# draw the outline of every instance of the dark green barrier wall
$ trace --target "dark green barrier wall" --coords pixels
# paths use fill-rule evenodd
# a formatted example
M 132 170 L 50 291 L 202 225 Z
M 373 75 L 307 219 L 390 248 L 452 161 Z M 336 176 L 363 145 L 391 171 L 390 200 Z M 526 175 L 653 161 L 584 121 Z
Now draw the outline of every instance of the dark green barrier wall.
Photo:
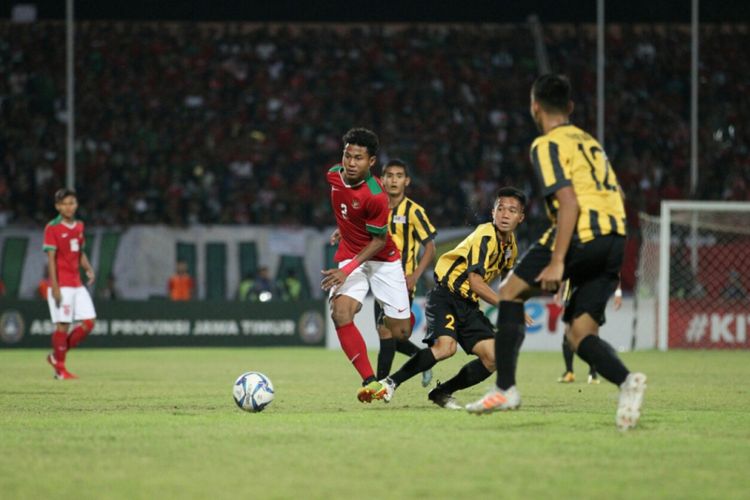
M 316 300 L 258 303 L 236 302 L 188 302 L 151 301 L 125 301 L 99 302 L 95 304 L 98 317 L 95 329 L 83 345 L 95 347 L 202 346 L 323 346 L 325 342 L 324 301 Z M 49 347 L 52 329 L 47 304 L 42 301 L 1 300 L 0 305 L 0 347 Z

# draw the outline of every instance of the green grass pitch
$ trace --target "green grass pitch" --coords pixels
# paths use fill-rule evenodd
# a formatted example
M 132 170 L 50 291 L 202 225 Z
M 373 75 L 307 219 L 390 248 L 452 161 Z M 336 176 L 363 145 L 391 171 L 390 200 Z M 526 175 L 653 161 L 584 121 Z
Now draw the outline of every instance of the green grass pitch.
M 647 352 L 623 354 L 626 365 L 647 373 L 650 379 L 640 426 L 627 434 L 616 431 L 614 421 L 617 391 L 613 385 L 556 384 L 562 361 L 558 353 L 522 353 L 518 377 L 524 404 L 520 411 L 480 417 L 433 407 L 416 377 L 400 388 L 389 406 L 379 401 L 367 406 L 356 401 L 357 376 L 341 352 L 312 349 L 80 349 L 69 354 L 68 368 L 82 378 L 64 382 L 54 381 L 43 350 L 0 350 L 0 498 L 136 499 L 205 498 L 608 498 L 746 498 L 750 489 L 750 352 Z M 277 400 L 262 414 L 240 412 L 231 399 L 233 379 L 247 369 L 265 372 L 274 382 Z M 435 367 L 436 378 L 448 379 L 468 358 L 461 353 Z M 487 384 L 456 394 L 464 403 L 480 396 Z M 579 379 L 585 380 L 585 365 L 576 359 Z M 398 354 L 394 367 L 406 360 Z

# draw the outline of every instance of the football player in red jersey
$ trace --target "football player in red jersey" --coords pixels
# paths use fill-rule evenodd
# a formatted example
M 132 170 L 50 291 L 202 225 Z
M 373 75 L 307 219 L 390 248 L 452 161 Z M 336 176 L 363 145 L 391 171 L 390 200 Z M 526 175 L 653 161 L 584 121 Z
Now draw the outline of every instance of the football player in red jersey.
M 78 206 L 76 193 L 70 189 L 60 189 L 55 194 L 55 206 L 60 214 L 47 224 L 44 231 L 44 250 L 47 254 L 50 285 L 47 292 L 47 297 L 52 321 L 56 328 L 52 336 L 53 352 L 47 356 L 47 361 L 55 369 L 55 378 L 60 380 L 78 378 L 65 369 L 66 352 L 81 343 L 93 328 L 96 315 L 90 295 L 81 282 L 80 266 L 85 270 L 89 285 L 93 284 L 95 277 L 94 271 L 87 257 L 83 251 L 85 241 L 83 223 L 74 217 Z M 69 332 L 70 324 L 77 321 L 79 324 Z
M 371 174 L 371 169 L 376 163 L 379 142 L 376 133 L 364 128 L 352 128 L 343 137 L 344 146 L 342 162 L 328 170 L 327 179 L 331 187 L 331 202 L 336 218 L 339 237 L 339 247 L 334 258 L 339 268 L 323 270 L 322 289 L 328 291 L 331 304 L 331 315 L 343 350 L 363 380 L 357 399 L 363 402 L 371 402 L 373 398 L 381 400 L 382 384 L 376 379 L 368 357 L 365 342 L 353 321 L 355 315 L 360 311 L 367 292 L 371 289 L 376 300 L 382 304 L 385 324 L 397 340 L 406 340 L 411 333 L 409 296 L 398 250 L 391 238 L 387 228 L 389 213 L 388 197 L 379 179 Z

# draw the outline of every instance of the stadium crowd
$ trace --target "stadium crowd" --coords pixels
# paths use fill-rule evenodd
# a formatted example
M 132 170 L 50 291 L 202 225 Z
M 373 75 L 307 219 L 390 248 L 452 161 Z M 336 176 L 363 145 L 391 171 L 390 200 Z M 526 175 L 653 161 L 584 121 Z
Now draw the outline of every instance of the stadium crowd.
M 352 125 L 368 126 L 379 133 L 382 145 L 381 161 L 400 156 L 413 166 L 412 196 L 426 207 L 436 227 L 473 224 L 487 217 L 498 185 L 515 185 L 532 195 L 525 231 L 533 235 L 545 224 L 527 150 L 536 133 L 528 112 L 528 87 L 538 71 L 532 35 L 526 25 L 402 26 L 261 26 L 231 24 L 81 22 L 76 30 L 76 185 L 83 202 L 80 215 L 91 224 L 269 224 L 331 226 L 332 222 L 324 169 L 340 159 L 340 136 Z M 607 109 L 606 148 L 628 197 L 628 211 L 658 211 L 658 199 L 691 197 L 689 181 L 690 32 L 682 25 L 649 26 L 609 25 L 607 35 Z M 41 224 L 50 218 L 49 199 L 65 178 L 65 31 L 62 23 L 1 24 L 0 29 L 0 224 Z M 695 198 L 747 200 L 750 181 L 750 132 L 738 122 L 749 110 L 745 96 L 750 63 L 740 55 L 747 40 L 747 26 L 704 26 L 701 33 L 700 181 Z M 568 73 L 577 92 L 574 120 L 585 129 L 595 131 L 596 102 L 595 33 L 592 26 L 552 25 L 543 30 L 552 70 Z

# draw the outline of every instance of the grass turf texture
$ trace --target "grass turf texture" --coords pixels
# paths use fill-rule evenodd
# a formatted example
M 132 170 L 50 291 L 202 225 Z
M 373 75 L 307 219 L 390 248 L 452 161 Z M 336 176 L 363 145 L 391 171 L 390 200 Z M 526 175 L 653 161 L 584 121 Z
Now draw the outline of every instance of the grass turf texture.
M 624 354 L 626 364 L 649 374 L 648 388 L 642 421 L 636 430 L 620 434 L 613 425 L 617 392 L 613 385 L 561 384 L 554 382 L 563 368 L 559 353 L 522 353 L 518 372 L 524 407 L 517 412 L 478 416 L 438 409 L 428 401 L 417 376 L 398 390 L 391 404 L 356 402 L 357 376 L 340 352 L 308 349 L 179 349 L 76 350 L 69 355 L 68 367 L 82 379 L 55 382 L 42 350 L 0 350 L 0 491 L 3 498 L 448 498 L 745 498 L 750 488 L 750 352 L 652 352 Z M 275 384 L 276 399 L 266 411 L 255 415 L 239 411 L 231 397 L 232 381 L 247 369 L 265 372 Z M 436 378 L 448 379 L 468 358 L 460 353 L 435 367 Z M 481 396 L 486 384 L 456 394 L 463 404 Z M 576 359 L 579 380 L 585 380 L 586 366 Z M 397 354 L 395 368 L 406 359 Z

